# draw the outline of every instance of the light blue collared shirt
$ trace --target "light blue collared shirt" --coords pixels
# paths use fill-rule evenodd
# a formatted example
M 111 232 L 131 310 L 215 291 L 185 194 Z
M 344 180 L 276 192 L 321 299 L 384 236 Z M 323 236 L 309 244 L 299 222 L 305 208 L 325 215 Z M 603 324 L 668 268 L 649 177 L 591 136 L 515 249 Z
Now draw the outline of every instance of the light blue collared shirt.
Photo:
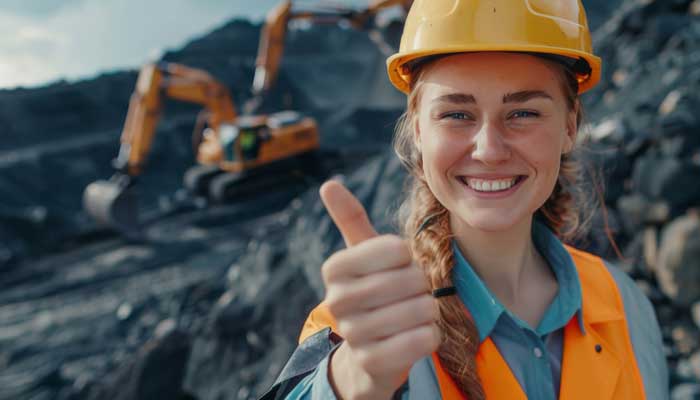
M 536 220 L 532 223 L 532 236 L 534 245 L 553 271 L 559 286 L 557 294 L 548 307 L 537 327 L 533 327 L 506 309 L 479 277 L 462 254 L 455 242 L 453 246 L 455 254 L 455 267 L 453 271 L 453 280 L 460 298 L 472 315 L 479 333 L 480 343 L 490 336 L 526 394 L 530 399 L 554 400 L 558 398 L 563 348 L 563 329 L 573 316 L 577 316 L 579 328 L 583 331 L 582 302 L 581 286 L 575 266 L 568 252 L 556 236 L 542 223 Z
M 473 316 L 481 342 L 490 336 L 507 363 L 528 398 L 542 400 L 554 400 L 558 398 L 563 348 L 563 329 L 575 315 L 578 319 L 579 328 L 583 331 L 582 303 L 581 286 L 575 266 L 568 252 L 556 236 L 541 222 L 533 220 L 532 237 L 535 246 L 552 270 L 559 285 L 558 292 L 536 328 L 531 327 L 504 307 L 478 276 L 455 243 L 453 247 L 455 255 L 455 267 L 453 271 L 453 280 L 460 298 Z M 326 356 L 313 373 L 303 379 L 287 396 L 287 400 L 336 399 L 327 378 L 328 358 Z

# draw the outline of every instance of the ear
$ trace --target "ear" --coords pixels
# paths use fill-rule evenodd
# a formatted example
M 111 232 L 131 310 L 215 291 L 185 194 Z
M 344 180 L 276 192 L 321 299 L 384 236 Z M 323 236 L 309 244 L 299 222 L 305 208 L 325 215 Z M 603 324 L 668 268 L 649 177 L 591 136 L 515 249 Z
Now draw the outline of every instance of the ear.
M 573 110 L 569 111 L 568 116 L 567 114 L 566 128 L 564 140 L 564 144 L 562 148 L 562 154 L 568 153 L 572 151 L 576 142 L 578 133 L 578 129 L 577 125 L 578 113 L 580 104 L 577 100 Z

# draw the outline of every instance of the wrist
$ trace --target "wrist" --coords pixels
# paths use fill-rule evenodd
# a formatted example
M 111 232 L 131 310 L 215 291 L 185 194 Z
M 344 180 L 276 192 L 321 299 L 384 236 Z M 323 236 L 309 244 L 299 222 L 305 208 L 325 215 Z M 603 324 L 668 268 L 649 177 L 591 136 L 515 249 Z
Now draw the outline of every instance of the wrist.
M 353 363 L 351 350 L 345 341 L 340 346 L 333 351 L 329 356 L 328 369 L 328 381 L 332 389 L 338 400 L 369 400 L 384 399 L 388 400 L 392 399 L 394 393 L 393 389 L 376 384 L 372 378 L 360 368 Z
M 348 364 L 348 346 L 346 342 L 343 342 L 329 354 L 327 377 L 329 383 L 338 400 L 349 400 L 354 396 L 349 391 L 352 387 L 349 377 Z

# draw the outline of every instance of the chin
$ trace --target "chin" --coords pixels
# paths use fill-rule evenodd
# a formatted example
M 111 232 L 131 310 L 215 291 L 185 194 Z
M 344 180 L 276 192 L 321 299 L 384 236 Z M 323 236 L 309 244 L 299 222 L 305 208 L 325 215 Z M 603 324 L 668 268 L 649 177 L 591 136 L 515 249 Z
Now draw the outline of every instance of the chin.
M 461 224 L 466 224 L 469 228 L 491 233 L 508 231 L 523 222 L 524 216 L 519 217 L 509 212 L 505 212 L 501 209 L 492 209 L 490 210 L 480 210 L 464 211 L 455 213 Z

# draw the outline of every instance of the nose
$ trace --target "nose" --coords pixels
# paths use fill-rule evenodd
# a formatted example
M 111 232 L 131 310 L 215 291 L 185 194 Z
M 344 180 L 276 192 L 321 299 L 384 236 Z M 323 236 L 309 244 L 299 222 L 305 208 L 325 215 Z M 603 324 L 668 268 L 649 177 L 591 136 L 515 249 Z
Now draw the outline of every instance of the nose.
M 511 152 L 509 146 L 504 140 L 503 135 L 497 124 L 485 122 L 476 134 L 474 138 L 474 143 L 472 153 L 472 158 L 487 164 L 497 164 L 507 160 L 511 157 Z

